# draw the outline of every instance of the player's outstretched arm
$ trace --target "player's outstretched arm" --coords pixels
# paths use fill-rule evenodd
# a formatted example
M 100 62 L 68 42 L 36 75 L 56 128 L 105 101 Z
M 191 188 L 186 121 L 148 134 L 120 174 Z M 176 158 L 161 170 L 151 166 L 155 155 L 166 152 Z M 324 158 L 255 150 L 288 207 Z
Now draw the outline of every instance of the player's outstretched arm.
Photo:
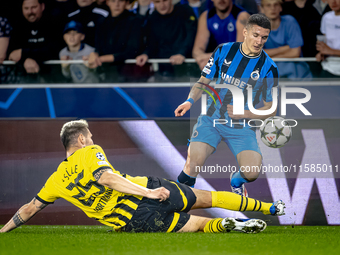
M 40 211 L 48 205 L 43 203 L 42 203 L 35 198 L 33 198 L 33 199 L 30 203 L 23 205 L 7 223 L 4 227 L 0 229 L 0 233 L 8 232 L 24 224 L 33 217 L 36 213 Z
M 200 89 L 197 88 L 203 88 L 204 90 L 205 86 L 202 84 L 208 84 L 212 81 L 202 76 L 201 77 L 201 78 L 195 83 L 190 92 L 188 97 L 187 101 L 186 101 L 177 107 L 175 111 L 175 115 L 176 117 L 180 117 L 184 115 L 187 111 L 189 111 L 193 103 L 197 101 L 201 96 L 203 91 Z
M 95 177 L 98 183 L 105 186 L 120 192 L 134 195 L 138 195 L 153 199 L 158 199 L 161 201 L 165 201 L 170 195 L 170 191 L 163 187 L 155 189 L 149 189 L 136 184 L 121 176 L 115 173 L 113 173 L 111 169 L 107 168 L 102 170 L 95 174 L 94 178 Z

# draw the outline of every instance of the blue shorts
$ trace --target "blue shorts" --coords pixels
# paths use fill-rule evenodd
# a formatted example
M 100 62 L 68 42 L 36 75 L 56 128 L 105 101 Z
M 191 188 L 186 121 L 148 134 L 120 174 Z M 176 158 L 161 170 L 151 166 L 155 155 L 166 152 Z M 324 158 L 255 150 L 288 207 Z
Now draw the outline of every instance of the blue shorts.
M 226 143 L 234 155 L 236 157 L 241 151 L 250 150 L 255 151 L 262 155 L 259 147 L 257 142 L 255 130 L 251 128 L 247 127 L 241 129 L 232 127 L 225 125 L 217 124 L 214 128 L 213 122 L 213 118 L 205 115 L 198 116 L 198 120 L 194 127 L 190 142 L 201 142 L 206 143 L 210 145 L 216 149 L 216 148 L 222 139 Z

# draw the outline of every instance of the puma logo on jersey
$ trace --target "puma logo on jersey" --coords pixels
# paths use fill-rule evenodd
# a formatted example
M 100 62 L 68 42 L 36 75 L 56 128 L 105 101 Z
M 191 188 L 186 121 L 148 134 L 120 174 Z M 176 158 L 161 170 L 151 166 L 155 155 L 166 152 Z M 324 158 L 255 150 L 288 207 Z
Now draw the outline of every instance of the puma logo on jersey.
M 38 31 L 39 30 L 34 31 L 36 30 L 33 30 L 31 31 L 32 35 L 37 35 Z

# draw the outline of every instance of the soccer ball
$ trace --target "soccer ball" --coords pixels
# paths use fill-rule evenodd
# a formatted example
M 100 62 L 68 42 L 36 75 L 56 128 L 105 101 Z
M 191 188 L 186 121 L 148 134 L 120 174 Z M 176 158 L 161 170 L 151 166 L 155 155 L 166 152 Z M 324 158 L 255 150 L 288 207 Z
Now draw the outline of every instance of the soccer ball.
M 290 139 L 292 135 L 292 130 L 288 123 L 284 118 L 276 116 L 265 119 L 263 124 L 260 128 L 261 138 L 262 142 L 269 147 L 274 148 L 279 148 L 285 145 Z

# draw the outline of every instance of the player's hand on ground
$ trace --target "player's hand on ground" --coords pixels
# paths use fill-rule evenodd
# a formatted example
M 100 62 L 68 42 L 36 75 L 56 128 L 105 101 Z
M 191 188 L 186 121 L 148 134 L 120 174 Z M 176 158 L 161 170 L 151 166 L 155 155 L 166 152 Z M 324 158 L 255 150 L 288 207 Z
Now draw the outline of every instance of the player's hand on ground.
M 179 65 L 183 64 L 183 63 L 185 59 L 185 57 L 184 56 L 180 54 L 177 54 L 170 57 L 170 63 L 173 65 Z
M 89 68 L 95 68 L 102 65 L 102 64 L 99 57 L 98 53 L 92 52 L 91 52 L 89 56 L 88 65 Z
M 12 51 L 9 56 L 9 60 L 17 62 L 19 62 L 21 58 L 22 54 L 22 49 L 18 49 L 13 51 Z
M 40 71 L 40 67 L 39 66 L 35 60 L 30 58 L 27 58 L 24 63 L 24 67 L 27 73 L 38 73 Z
M 144 65 L 148 60 L 148 55 L 144 54 L 137 56 L 136 59 L 136 65 L 139 66 L 144 66 Z
M 244 114 L 240 115 L 234 115 L 233 112 L 233 105 L 228 104 L 227 107 L 227 111 L 228 115 L 231 119 L 240 120 L 238 119 L 248 118 L 247 115 L 247 113 L 251 112 L 248 110 L 244 110 Z
M 187 101 L 178 106 L 174 113 L 175 113 L 176 118 L 177 117 L 180 117 L 184 115 L 189 109 L 190 111 L 191 105 L 191 103 Z
M 159 187 L 161 188 L 154 189 L 150 189 L 149 193 L 148 193 L 147 197 L 151 199 L 159 199 L 159 201 L 164 201 L 169 198 L 170 194 L 170 191 L 167 189 L 163 187 Z

